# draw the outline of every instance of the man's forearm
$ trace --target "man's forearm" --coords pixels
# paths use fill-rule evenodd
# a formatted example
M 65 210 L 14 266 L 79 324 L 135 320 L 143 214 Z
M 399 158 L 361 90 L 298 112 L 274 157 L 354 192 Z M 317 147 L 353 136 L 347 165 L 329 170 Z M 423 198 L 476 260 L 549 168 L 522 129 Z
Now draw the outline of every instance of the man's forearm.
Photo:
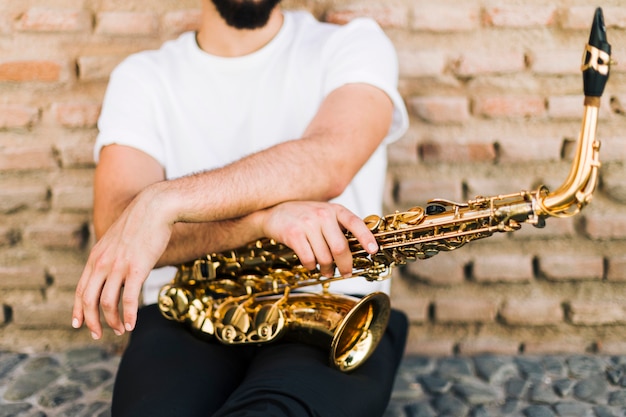
M 328 169 L 328 164 L 335 164 L 333 158 L 322 155 L 325 147 L 320 145 L 319 141 L 300 139 L 275 146 L 271 153 L 263 152 L 249 156 L 230 165 L 209 171 L 159 183 L 153 185 L 155 197 L 161 199 L 161 204 L 169 219 L 173 222 L 195 223 L 237 218 L 282 202 L 294 200 L 327 201 L 339 195 L 352 178 L 354 173 L 344 175 L 336 169 Z
M 252 220 L 252 215 L 241 218 L 221 221 L 198 223 L 178 223 L 174 225 L 173 232 L 166 250 L 159 260 L 156 267 L 180 264 L 194 259 L 198 259 L 210 253 L 219 252 L 241 246 L 262 236 L 260 230 Z

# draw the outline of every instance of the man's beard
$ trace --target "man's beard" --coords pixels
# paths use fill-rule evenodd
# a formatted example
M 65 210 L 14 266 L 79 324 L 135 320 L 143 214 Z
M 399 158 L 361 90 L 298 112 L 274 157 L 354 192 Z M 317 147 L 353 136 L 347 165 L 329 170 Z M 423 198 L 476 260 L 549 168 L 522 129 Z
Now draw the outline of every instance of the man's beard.
M 268 22 L 271 12 L 274 8 L 281 0 L 212 0 L 222 18 L 226 21 L 227 24 L 238 29 L 255 29 L 263 27 Z

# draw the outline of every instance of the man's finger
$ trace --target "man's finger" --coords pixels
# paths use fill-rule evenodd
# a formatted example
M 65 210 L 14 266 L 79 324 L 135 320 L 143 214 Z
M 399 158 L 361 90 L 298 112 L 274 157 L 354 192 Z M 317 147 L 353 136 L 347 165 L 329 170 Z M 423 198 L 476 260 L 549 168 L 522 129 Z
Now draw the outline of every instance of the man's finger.
M 372 254 L 378 251 L 379 247 L 374 236 L 363 220 L 348 210 L 341 206 L 338 207 L 337 214 L 337 218 L 340 224 L 354 236 L 368 253 Z
M 114 331 L 118 335 L 122 335 L 124 332 L 124 327 L 120 319 L 119 308 L 120 294 L 123 277 L 119 275 L 113 276 L 109 276 L 104 285 L 100 298 L 100 303 L 106 322 Z
M 135 328 L 140 295 L 145 274 L 139 272 L 135 272 L 130 276 L 129 276 L 125 282 L 122 295 L 123 317 L 125 331 L 131 331 Z
M 84 322 L 91 331 L 92 337 L 97 340 L 102 336 L 102 330 L 100 320 L 100 309 L 99 311 L 101 293 L 107 277 L 105 273 L 97 271 L 95 268 L 87 279 L 89 284 L 83 293 L 81 300 L 83 308 Z
M 81 327 L 83 323 L 84 319 L 84 313 L 82 301 L 84 294 L 85 289 L 87 286 L 88 277 L 90 276 L 91 272 L 91 264 L 88 262 L 82 272 L 77 285 L 74 298 L 74 304 L 72 314 L 72 327 L 77 329 Z

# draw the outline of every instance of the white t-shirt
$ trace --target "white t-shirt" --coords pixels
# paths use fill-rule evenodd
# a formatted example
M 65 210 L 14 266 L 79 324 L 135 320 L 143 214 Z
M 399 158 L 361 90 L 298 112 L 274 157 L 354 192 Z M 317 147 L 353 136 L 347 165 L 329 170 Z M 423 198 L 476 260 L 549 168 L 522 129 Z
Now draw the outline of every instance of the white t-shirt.
M 326 96 L 335 89 L 348 83 L 368 83 L 385 91 L 394 103 L 394 117 L 385 144 L 399 138 L 408 128 L 408 116 L 402 99 L 397 90 L 398 67 L 396 54 L 392 44 L 375 22 L 369 19 L 357 19 L 343 26 L 319 22 L 307 12 L 284 12 L 284 23 L 275 38 L 261 49 L 246 56 L 228 58 L 211 55 L 198 48 L 194 32 L 183 33 L 178 39 L 166 42 L 159 50 L 141 52 L 130 56 L 112 72 L 98 125 L 100 131 L 95 146 L 96 162 L 102 146 L 115 143 L 134 147 L 152 156 L 163 166 L 168 179 L 223 166 L 252 153 L 301 136 Z M 352 181 L 343 194 L 334 200 L 362 217 L 372 214 L 381 214 L 386 165 L 386 150 L 382 144 Z M 388 282 L 369 284 L 362 277 L 333 283 L 330 291 L 363 294 L 378 290 L 388 291 Z M 144 303 L 155 302 L 158 289 L 173 277 L 173 267 L 154 270 L 144 285 Z

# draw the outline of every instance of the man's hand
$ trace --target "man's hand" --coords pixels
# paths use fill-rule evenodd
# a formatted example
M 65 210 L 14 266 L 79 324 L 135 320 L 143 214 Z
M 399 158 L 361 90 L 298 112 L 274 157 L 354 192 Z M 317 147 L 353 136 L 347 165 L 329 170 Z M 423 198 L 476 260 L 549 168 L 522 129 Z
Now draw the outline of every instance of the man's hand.
M 171 235 L 173 222 L 167 219 L 166 213 L 148 189 L 135 198 L 92 249 L 77 286 L 72 317 L 72 326 L 78 329 L 84 322 L 90 330 L 93 338 L 98 340 L 101 336 L 100 311 L 101 305 L 107 324 L 120 336 L 125 330 L 130 331 L 135 327 L 139 299 L 143 283 L 165 250 Z M 120 296 L 122 301 L 123 323 L 120 319 L 119 308 Z
M 150 272 L 166 249 L 172 232 L 173 222 L 149 188 L 139 194 L 93 248 L 77 286 L 73 313 L 72 326 L 78 329 L 84 322 L 91 331 L 94 339 L 101 338 L 100 310 L 101 306 L 107 323 L 118 335 L 134 329 L 142 285 Z M 335 265 L 342 276 L 349 277 L 352 271 L 352 258 L 345 232 L 350 231 L 370 254 L 379 250 L 375 238 L 362 220 L 347 209 L 337 204 L 317 202 L 288 202 L 252 214 L 240 220 L 251 227 L 258 228 L 258 237 L 271 237 L 292 248 L 306 268 L 314 269 L 318 264 L 323 275 L 332 276 Z M 121 298 L 124 319 L 120 319 L 119 304 Z
M 295 252 L 303 266 L 311 270 L 318 265 L 322 274 L 326 276 L 333 276 L 336 266 L 341 276 L 350 277 L 352 273 L 352 257 L 348 242 L 345 236 L 345 231 L 350 231 L 367 252 L 372 254 L 377 252 L 378 246 L 372 232 L 368 229 L 363 220 L 341 205 L 331 203 L 315 202 L 286 202 L 263 211 L 262 229 L 265 236 L 272 238 L 288 246 Z

